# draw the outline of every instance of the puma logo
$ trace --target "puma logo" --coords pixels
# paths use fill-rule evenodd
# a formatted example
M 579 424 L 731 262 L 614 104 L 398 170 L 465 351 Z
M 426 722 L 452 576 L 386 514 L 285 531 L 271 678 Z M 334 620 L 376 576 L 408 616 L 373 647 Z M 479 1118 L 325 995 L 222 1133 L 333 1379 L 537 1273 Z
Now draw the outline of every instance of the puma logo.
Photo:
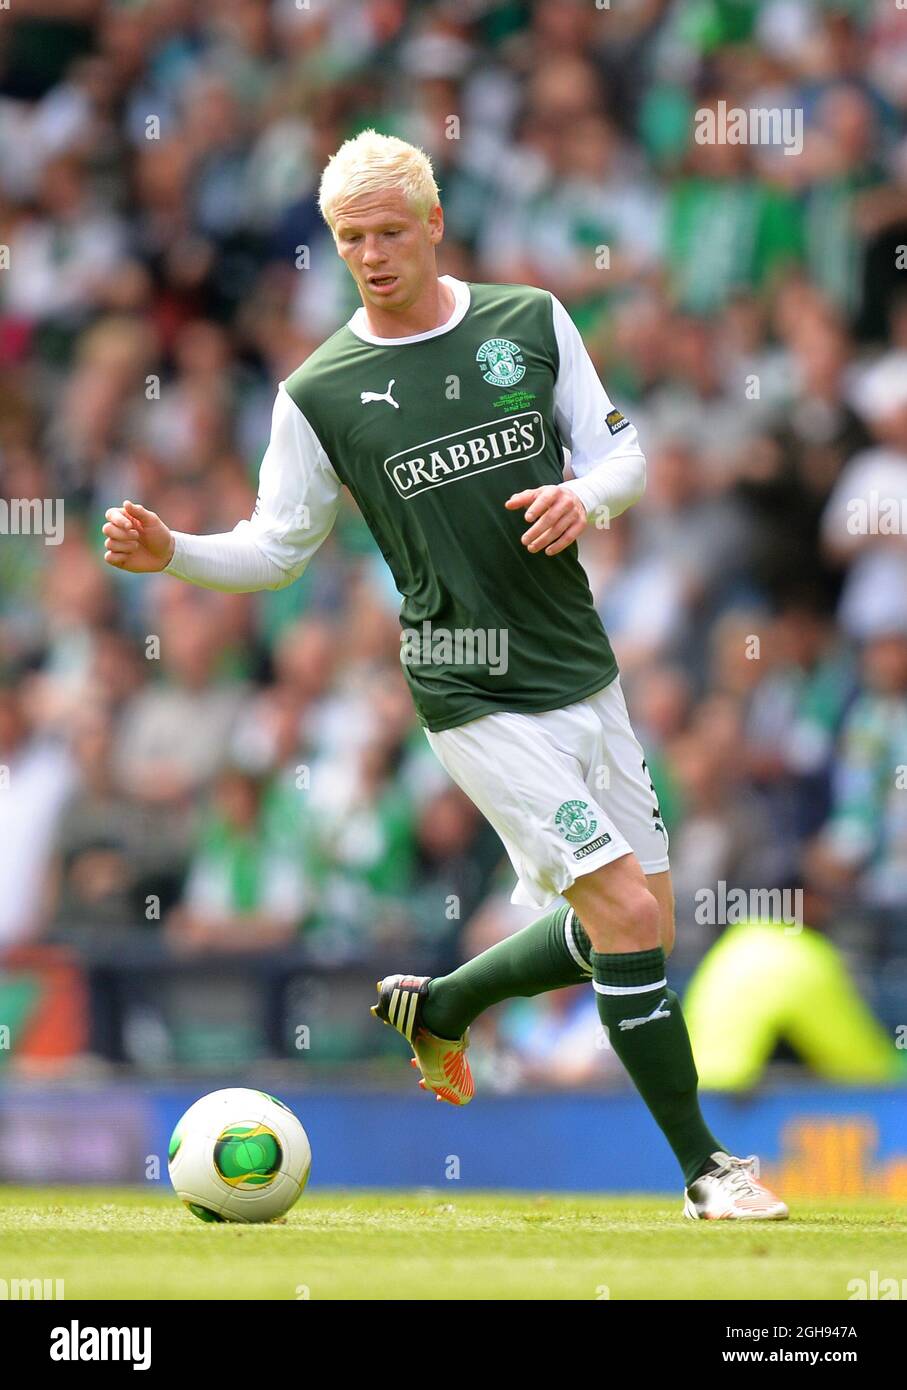
M 627 1031 L 657 1019 L 670 1017 L 670 1010 L 662 1007 L 667 1004 L 666 995 L 648 1016 L 620 1020 L 619 1025 L 620 1030 Z
M 361 403 L 363 404 L 375 401 L 384 401 L 392 405 L 395 409 L 399 409 L 399 404 L 393 399 L 392 392 L 395 383 L 395 379 L 391 379 L 385 393 L 381 394 L 369 391 L 362 391 L 360 394 Z

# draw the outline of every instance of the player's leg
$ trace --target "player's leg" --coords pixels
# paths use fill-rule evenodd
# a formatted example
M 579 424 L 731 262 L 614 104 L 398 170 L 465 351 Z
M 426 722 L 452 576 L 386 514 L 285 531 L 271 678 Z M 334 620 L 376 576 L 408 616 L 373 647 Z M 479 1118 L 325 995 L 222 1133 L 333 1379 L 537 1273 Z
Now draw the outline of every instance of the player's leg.
M 736 1159 L 727 1154 L 706 1125 L 699 1106 L 697 1073 L 680 1001 L 666 981 L 663 910 L 667 900 L 663 878 L 657 898 L 634 855 L 630 854 L 580 877 L 565 892 L 588 939 L 599 1015 L 613 1048 L 675 1153 L 685 1177 L 685 1214 L 693 1218 L 784 1219 L 788 1208 L 756 1180 L 751 1160 Z
M 426 1024 L 433 1032 L 447 1038 L 457 1038 L 485 1010 L 506 999 L 533 996 L 552 990 L 590 982 L 591 968 L 571 954 L 569 942 L 573 929 L 573 910 L 562 904 L 530 925 L 492 946 L 448 975 L 433 979 L 428 989 L 423 1015 Z
M 677 1156 L 687 1184 L 697 1178 L 710 1161 L 711 1154 L 723 1148 L 703 1120 L 698 1102 L 696 1069 L 679 1001 L 666 982 L 661 909 L 635 856 L 631 854 L 578 878 L 565 894 L 578 915 L 590 944 L 590 960 L 600 1019 L 617 1054 Z
M 592 981 L 591 967 L 574 943 L 579 929 L 572 908 L 562 905 L 529 926 L 484 951 L 445 976 L 390 975 L 377 983 L 378 1002 L 371 1010 L 377 1018 L 399 1030 L 414 1049 L 413 1066 L 421 1072 L 420 1087 L 434 1092 L 439 1099 L 463 1106 L 474 1097 L 474 1082 L 465 1054 L 469 1044 L 469 1026 L 483 1011 L 509 998 L 527 997 Z
M 588 786 L 604 783 L 603 802 L 633 854 L 579 878 L 566 893 L 591 940 L 590 953 L 599 1012 L 614 1048 L 672 1146 L 684 1172 L 687 1187 L 685 1211 L 690 1217 L 775 1218 L 786 1216 L 786 1207 L 756 1182 L 748 1161 L 730 1158 L 710 1133 L 700 1113 L 696 1067 L 679 1000 L 667 985 L 665 961 L 674 944 L 673 894 L 668 866 L 668 836 L 642 748 L 633 731 L 618 678 L 590 700 L 599 722 L 600 734 L 593 762 L 585 768 Z
M 500 833 L 521 882 L 514 899 L 543 906 L 576 877 L 601 863 L 628 855 L 630 849 L 589 786 L 589 769 L 603 765 L 602 720 L 599 710 L 586 704 L 538 716 L 494 715 L 429 739 L 439 759 Z M 573 911 L 561 904 L 528 927 L 442 977 L 392 975 L 379 982 L 375 1015 L 401 1032 L 413 1048 L 425 1087 L 451 1103 L 466 1104 L 475 1092 L 465 1055 L 468 1025 L 489 1007 L 508 998 L 527 997 L 591 980 L 588 940 Z M 616 709 L 613 787 L 636 836 L 650 855 L 650 883 L 659 907 L 659 939 L 669 951 L 673 942 L 673 896 L 666 864 L 666 833 L 652 833 L 658 804 L 639 747 L 632 738 L 621 696 L 608 705 Z
M 588 939 L 599 1014 L 613 1047 L 674 1150 L 688 1184 L 698 1177 L 721 1146 L 704 1123 L 698 1102 L 696 1070 L 679 1000 L 666 984 L 665 961 L 674 940 L 673 895 L 667 857 L 668 838 L 642 748 L 633 732 L 619 680 L 613 682 L 590 701 L 599 724 L 599 736 L 585 772 L 589 786 L 604 783 L 603 798 L 632 853 L 579 876 L 565 892 Z
M 499 942 L 444 977 L 389 976 L 378 983 L 379 1003 L 372 1009 L 375 1016 L 397 1028 L 412 1045 L 424 1089 L 433 1090 L 439 1099 L 462 1105 L 474 1096 L 474 1082 L 465 1056 L 469 1026 L 483 1011 L 508 998 L 526 997 L 591 981 L 591 967 L 575 945 L 574 912 L 563 904 L 514 935 Z
M 673 897 L 666 865 L 667 838 L 663 828 L 653 834 L 653 819 L 658 817 L 657 801 L 619 691 L 600 710 L 590 702 L 538 716 L 493 715 L 429 739 L 439 759 L 500 833 L 521 882 L 514 899 L 543 906 L 576 877 L 604 861 L 619 860 L 631 850 L 590 788 L 591 774 L 611 759 L 612 800 L 618 801 L 637 839 L 649 855 L 650 881 L 660 909 L 659 938 L 669 950 L 673 940 Z M 475 1091 L 465 1056 L 468 1026 L 481 1012 L 504 999 L 530 996 L 590 980 L 589 942 L 573 912 L 561 905 L 528 927 L 443 977 L 392 975 L 379 982 L 375 1015 L 401 1032 L 413 1048 L 426 1086 L 444 1099 L 464 1105 Z M 614 738 L 614 752 L 606 754 L 602 746 L 603 732 Z
M 464 1105 L 472 1096 L 474 1087 L 464 1055 L 469 1023 L 488 1007 L 507 998 L 531 996 L 591 980 L 591 965 L 577 947 L 575 914 L 562 903 L 544 912 L 573 878 L 578 862 L 585 868 L 628 852 L 628 847 L 586 788 L 582 766 L 593 754 L 599 730 L 595 713 L 582 706 L 535 715 L 493 714 L 428 739 L 441 763 L 498 831 L 520 881 L 513 901 L 540 908 L 539 920 L 445 976 L 434 978 L 394 975 L 378 983 L 379 1001 L 372 1012 L 402 1033 L 412 1045 L 425 1084 L 443 1099 Z

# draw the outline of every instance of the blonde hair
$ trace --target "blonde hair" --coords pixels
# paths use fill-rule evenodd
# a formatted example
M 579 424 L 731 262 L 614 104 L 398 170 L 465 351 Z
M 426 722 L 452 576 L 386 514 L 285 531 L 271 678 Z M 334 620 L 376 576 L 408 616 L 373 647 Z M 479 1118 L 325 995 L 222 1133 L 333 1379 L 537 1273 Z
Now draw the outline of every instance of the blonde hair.
M 323 172 L 320 184 L 318 201 L 322 215 L 333 232 L 337 204 L 363 194 L 394 188 L 402 190 L 412 210 L 424 220 L 439 201 L 439 193 L 428 155 L 422 150 L 396 137 L 380 134 L 371 128 L 344 142 L 330 159 Z

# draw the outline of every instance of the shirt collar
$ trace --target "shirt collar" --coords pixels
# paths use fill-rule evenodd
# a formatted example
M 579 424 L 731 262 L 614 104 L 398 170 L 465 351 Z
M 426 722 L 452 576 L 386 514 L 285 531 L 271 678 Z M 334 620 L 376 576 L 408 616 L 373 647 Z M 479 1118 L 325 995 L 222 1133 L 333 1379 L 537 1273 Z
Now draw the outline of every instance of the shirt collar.
M 396 346 L 421 342 L 449 332 L 461 322 L 470 305 L 470 289 L 468 283 L 448 275 L 443 275 L 438 279 L 453 291 L 455 299 L 453 311 L 445 323 L 422 333 L 401 337 L 379 337 L 369 331 L 364 307 L 360 307 L 348 321 L 348 326 L 353 333 L 363 341 L 377 346 Z

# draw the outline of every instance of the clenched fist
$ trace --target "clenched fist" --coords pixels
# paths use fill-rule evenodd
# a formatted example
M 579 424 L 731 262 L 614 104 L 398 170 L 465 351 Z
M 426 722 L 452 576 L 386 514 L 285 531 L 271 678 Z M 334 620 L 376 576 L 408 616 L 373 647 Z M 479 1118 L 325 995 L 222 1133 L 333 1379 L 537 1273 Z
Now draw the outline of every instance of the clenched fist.
M 106 523 L 102 528 L 105 539 L 105 562 L 113 566 L 132 573 L 148 573 L 162 571 L 171 559 L 175 542 L 170 530 L 155 513 L 127 500 L 122 506 L 108 509 L 106 513 Z

